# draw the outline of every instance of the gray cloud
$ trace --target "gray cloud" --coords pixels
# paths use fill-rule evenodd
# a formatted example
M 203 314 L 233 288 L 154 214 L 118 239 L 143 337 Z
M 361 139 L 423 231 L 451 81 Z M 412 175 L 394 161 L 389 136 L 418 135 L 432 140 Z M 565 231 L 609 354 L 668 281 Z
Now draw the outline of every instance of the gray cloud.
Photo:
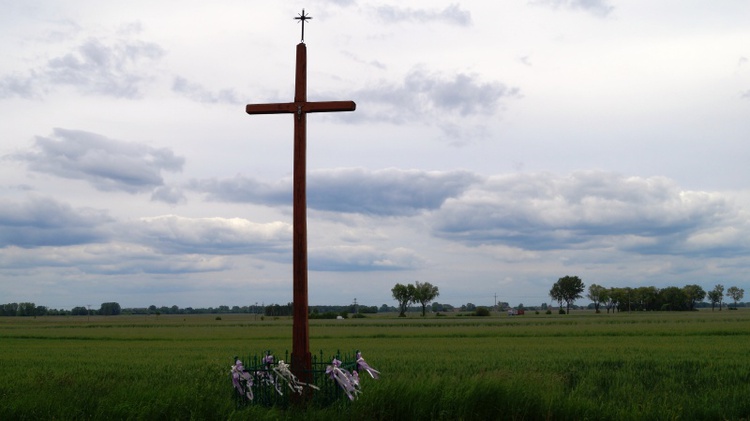
M 169 186 L 161 186 L 154 189 L 152 193 L 151 200 L 163 202 L 171 204 L 178 204 L 185 203 L 187 199 L 182 191 L 178 188 L 173 187 Z
M 471 120 L 474 117 L 491 115 L 496 112 L 503 98 L 519 97 L 519 89 L 509 87 L 499 82 L 481 82 L 476 76 L 460 73 L 450 76 L 429 73 L 419 69 L 414 69 L 399 84 L 385 83 L 355 92 L 353 95 L 362 105 L 356 114 L 347 118 L 351 121 L 364 120 L 401 124 L 418 122 L 437 125 L 450 137 L 456 137 L 461 131 L 454 130 L 458 127 L 470 127 L 462 131 L 477 132 Z
M 397 7 L 395 6 L 383 5 L 376 8 L 376 15 L 383 21 L 387 23 L 393 23 L 405 21 L 410 21 L 423 23 L 426 22 L 437 21 L 462 26 L 468 26 L 472 24 L 470 11 L 462 10 L 458 4 L 451 4 L 442 10 L 434 9 L 417 9 Z
M 185 158 L 175 156 L 169 148 L 157 149 L 141 144 L 110 139 L 98 134 L 83 131 L 55 128 L 51 137 L 37 136 L 33 149 L 29 152 L 16 154 L 13 158 L 26 162 L 31 170 L 67 178 L 85 180 L 100 190 L 107 191 L 118 190 L 132 193 L 150 190 L 163 184 L 161 171 L 181 171 Z
M 308 207 L 312 209 L 337 212 L 369 214 L 383 216 L 402 216 L 413 215 L 423 211 L 437 209 L 446 199 L 460 195 L 468 186 L 479 180 L 477 176 L 465 171 L 433 172 L 414 170 L 388 169 L 373 171 L 357 168 L 312 171 L 308 177 Z M 248 202 L 274 206 L 281 205 L 287 206 L 291 204 L 292 192 L 291 180 L 287 179 L 275 184 L 268 184 L 238 176 L 231 179 L 218 180 L 214 179 L 192 181 L 190 188 L 206 193 L 211 200 L 235 202 Z
M 437 209 L 446 199 L 459 195 L 470 185 L 478 180 L 477 176 L 466 171 L 432 172 L 417 170 L 403 170 L 394 168 L 372 171 L 355 168 L 316 171 L 311 174 L 308 202 L 316 209 L 340 212 L 382 215 L 412 215 L 425 210 Z
M 519 93 L 517 88 L 509 88 L 498 82 L 480 82 L 473 75 L 459 74 L 447 77 L 436 74 L 430 74 L 416 68 L 407 75 L 402 83 L 397 85 L 385 84 L 357 92 L 353 95 L 363 102 L 372 102 L 375 106 L 382 105 L 383 109 L 379 110 L 379 115 L 373 117 L 400 124 L 411 121 L 415 118 L 430 118 L 441 114 L 456 115 L 465 117 L 474 114 L 488 115 L 495 112 L 501 98 L 515 96 Z
M 33 73 L 27 77 L 16 74 L 0 77 L 0 98 L 20 97 L 29 99 L 40 97 L 40 92 L 35 84 L 35 77 Z
M 206 194 L 208 199 L 213 201 L 263 204 L 271 206 L 284 205 L 290 205 L 292 196 L 292 187 L 291 180 L 288 179 L 278 183 L 272 184 L 262 182 L 239 175 L 226 179 L 214 179 L 192 180 L 186 188 L 201 192 Z
M 529 4 L 546 6 L 554 8 L 563 8 L 573 10 L 582 10 L 600 17 L 604 17 L 610 14 L 614 10 L 614 6 L 610 5 L 608 0 L 533 0 Z
M 231 89 L 224 89 L 216 92 L 210 91 L 199 84 L 191 82 L 184 78 L 180 77 L 175 77 L 172 87 L 172 91 L 182 94 L 195 101 L 206 103 L 215 103 L 238 104 L 243 103 L 239 100 L 235 91 Z
M 165 253 L 189 253 L 223 255 L 254 253 L 287 253 L 290 247 L 292 234 L 291 225 L 279 222 L 261 224 L 238 218 L 189 218 L 172 215 L 143 218 L 133 224 L 130 230 L 138 242 L 146 244 Z
M 717 238 L 727 238 L 725 228 L 736 226 L 737 211 L 719 196 L 701 192 L 682 191 L 670 180 L 662 178 L 623 177 L 616 174 L 599 172 L 579 172 L 567 177 L 557 177 L 550 174 L 524 174 L 492 177 L 486 184 L 472 189 L 459 198 L 449 199 L 435 216 L 434 235 L 474 245 L 491 244 L 502 244 L 528 250 L 538 250 L 584 248 L 612 248 L 646 254 L 680 254 L 710 252 L 719 244 L 726 248 L 727 244 Z M 748 251 L 736 234 L 731 245 Z
M 123 98 L 135 98 L 140 96 L 143 85 L 152 79 L 152 67 L 166 52 L 157 44 L 134 40 L 119 39 L 108 44 L 98 39 L 89 39 L 62 56 L 55 57 L 49 60 L 41 67 L 29 70 L 27 75 L 15 74 L 0 77 L 0 99 L 16 96 L 24 98 L 40 97 L 52 87 L 59 86 L 70 86 L 81 92 L 89 94 L 98 94 Z
M 0 248 L 12 246 L 27 248 L 31 248 L 47 246 L 65 246 L 107 241 L 109 233 L 101 227 L 112 221 L 105 212 L 89 209 L 74 209 L 53 199 L 33 197 L 22 203 L 0 199 Z

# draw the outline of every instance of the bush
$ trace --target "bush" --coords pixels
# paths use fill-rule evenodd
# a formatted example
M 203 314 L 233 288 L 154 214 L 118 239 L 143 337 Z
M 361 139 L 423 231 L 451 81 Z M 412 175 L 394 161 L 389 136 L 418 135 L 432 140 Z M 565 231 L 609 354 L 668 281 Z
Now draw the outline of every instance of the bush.
M 476 316 L 482 316 L 482 317 L 486 316 L 490 316 L 490 311 L 485 307 L 478 307 L 474 313 L 473 315 Z
M 328 311 L 330 312 L 319 313 L 315 313 L 315 312 L 309 315 L 310 320 L 311 319 L 336 319 L 339 314 L 339 313 Z

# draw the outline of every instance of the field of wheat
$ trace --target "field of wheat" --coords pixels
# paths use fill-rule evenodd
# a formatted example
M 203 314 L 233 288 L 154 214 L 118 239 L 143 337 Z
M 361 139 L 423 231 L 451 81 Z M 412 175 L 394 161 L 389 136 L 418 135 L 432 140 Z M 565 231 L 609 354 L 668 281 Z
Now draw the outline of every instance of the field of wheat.
M 719 311 L 599 314 L 583 311 L 569 315 L 541 315 L 473 317 L 437 316 L 399 318 L 392 314 L 358 319 L 310 321 L 311 350 L 326 356 L 360 349 L 369 363 L 383 373 L 379 380 L 364 378 L 359 399 L 326 407 L 284 408 L 236 404 L 229 376 L 233 356 L 261 355 L 268 350 L 282 356 L 291 346 L 291 319 L 284 318 L 260 320 L 252 315 L 207 315 L 23 317 L 0 318 L 0 419 L 375 419 L 379 420 L 534 419 L 575 420 L 583 419 L 652 420 L 677 419 L 749 419 L 750 409 L 750 309 Z

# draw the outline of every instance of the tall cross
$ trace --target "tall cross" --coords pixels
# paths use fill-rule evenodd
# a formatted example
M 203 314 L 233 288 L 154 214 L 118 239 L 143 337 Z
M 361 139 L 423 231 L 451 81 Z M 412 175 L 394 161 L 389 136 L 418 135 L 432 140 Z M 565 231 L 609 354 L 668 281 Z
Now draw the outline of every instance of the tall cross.
M 307 63 L 306 45 L 301 41 L 296 47 L 296 66 L 294 102 L 280 103 L 252 104 L 246 105 L 246 113 L 251 114 L 269 114 L 288 113 L 293 114 L 294 120 L 293 218 L 293 343 L 291 359 L 292 372 L 302 381 L 310 382 L 312 373 L 311 355 L 309 345 L 308 302 L 307 251 L 306 188 L 306 117 L 307 113 L 353 111 L 357 108 L 353 101 L 337 101 L 311 102 L 307 101 L 306 77 Z M 312 19 L 308 17 L 301 19 L 304 26 L 304 19 Z

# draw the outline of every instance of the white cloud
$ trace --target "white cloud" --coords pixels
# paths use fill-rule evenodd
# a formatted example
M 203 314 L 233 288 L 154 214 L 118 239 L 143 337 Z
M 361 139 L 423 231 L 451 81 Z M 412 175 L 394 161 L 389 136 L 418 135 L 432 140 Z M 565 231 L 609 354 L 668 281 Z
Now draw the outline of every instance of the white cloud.
M 143 245 L 126 243 L 113 242 L 107 243 L 80 245 L 73 245 L 65 247 L 41 247 L 33 251 L 17 247 L 6 248 L 0 256 L 1 273 L 19 277 L 38 276 L 45 278 L 56 273 L 65 278 L 73 278 L 91 275 L 114 276 L 148 274 L 154 275 L 167 274 L 182 274 L 212 272 L 219 272 L 229 270 L 231 266 L 225 257 L 196 254 L 164 255 L 153 249 Z
M 317 271 L 332 271 L 355 272 L 378 271 L 400 271 L 417 269 L 425 263 L 412 249 L 398 248 L 387 250 L 380 250 L 372 246 L 364 245 L 338 245 L 311 249 L 308 260 L 310 270 Z
M 238 95 L 233 89 L 224 89 L 214 92 L 209 90 L 197 83 L 191 82 L 182 77 L 175 77 L 172 86 L 172 91 L 182 94 L 195 101 L 206 103 L 215 103 L 238 104 L 243 103 L 238 99 Z
M 459 4 L 451 4 L 442 10 L 434 9 L 420 9 L 397 7 L 398 6 L 383 5 L 376 7 L 376 14 L 383 22 L 391 24 L 404 21 L 427 22 L 436 21 L 463 26 L 467 26 L 471 25 L 471 13 L 466 10 L 462 10 Z
M 614 10 L 614 6 L 612 6 L 608 0 L 532 0 L 530 4 L 547 6 L 555 8 L 563 8 L 573 10 L 582 10 L 597 16 L 604 17 L 610 14 Z
M 189 218 L 172 215 L 141 218 L 133 227 L 134 238 L 166 253 L 196 253 L 212 255 L 224 255 L 258 253 L 288 253 L 291 236 L 291 225 L 279 222 L 261 224 L 238 218 Z

